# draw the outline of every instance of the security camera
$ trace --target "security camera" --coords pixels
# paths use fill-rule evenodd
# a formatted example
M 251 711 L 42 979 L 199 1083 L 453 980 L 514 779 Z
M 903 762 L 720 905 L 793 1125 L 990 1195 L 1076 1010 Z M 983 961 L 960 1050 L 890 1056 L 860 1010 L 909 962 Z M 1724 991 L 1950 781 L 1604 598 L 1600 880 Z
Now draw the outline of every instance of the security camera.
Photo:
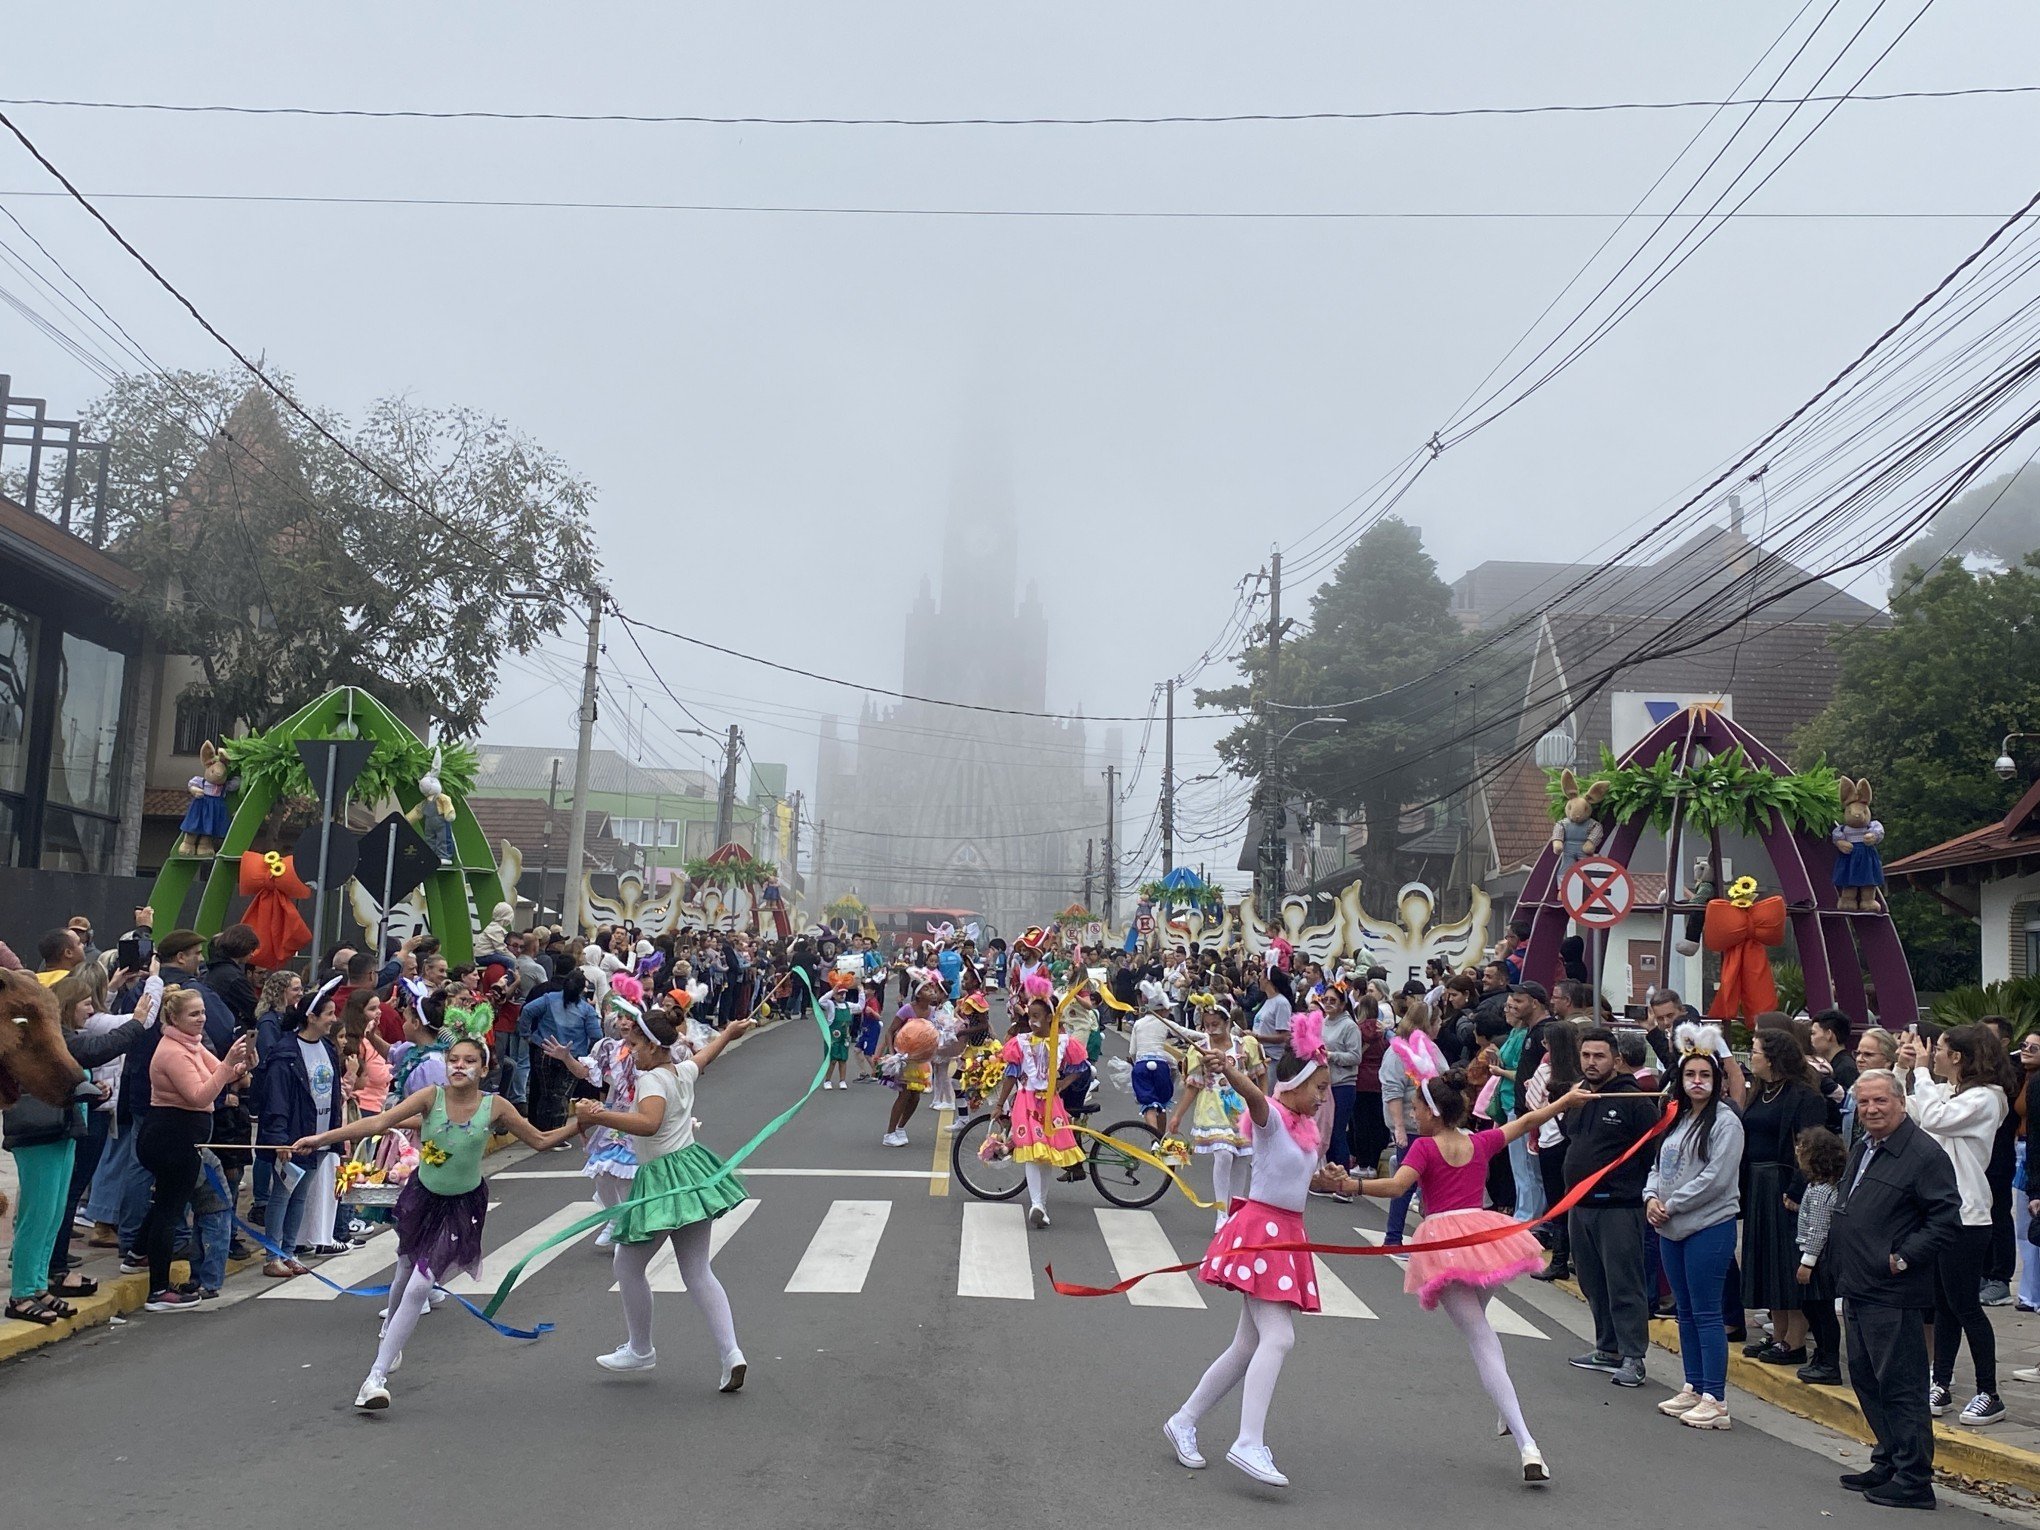
M 1996 760 L 1994 768 L 2000 779 L 2008 781 L 2014 778 L 2017 773 L 2017 764 L 2009 754 L 2001 754 Z

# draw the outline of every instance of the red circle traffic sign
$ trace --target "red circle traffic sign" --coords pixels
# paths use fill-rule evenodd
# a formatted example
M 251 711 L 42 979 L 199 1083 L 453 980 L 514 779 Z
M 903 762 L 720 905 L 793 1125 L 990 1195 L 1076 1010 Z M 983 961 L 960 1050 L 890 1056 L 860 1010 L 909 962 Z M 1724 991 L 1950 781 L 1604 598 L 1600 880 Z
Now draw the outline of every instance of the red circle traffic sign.
M 1635 903 L 1635 888 L 1626 867 L 1608 858 L 1596 856 L 1581 859 L 1566 871 L 1560 886 L 1560 899 L 1567 912 L 1580 924 L 1593 928 L 1605 928 L 1615 925 L 1628 915 Z

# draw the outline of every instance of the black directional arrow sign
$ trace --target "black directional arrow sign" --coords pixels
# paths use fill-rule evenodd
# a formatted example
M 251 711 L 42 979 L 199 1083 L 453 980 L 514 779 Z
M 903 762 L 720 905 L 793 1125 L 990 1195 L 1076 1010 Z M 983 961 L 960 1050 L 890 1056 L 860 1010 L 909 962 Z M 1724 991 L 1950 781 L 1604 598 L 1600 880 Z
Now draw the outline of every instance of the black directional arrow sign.
M 392 812 L 361 837 L 359 859 L 353 873 L 366 889 L 379 896 L 386 916 L 391 904 L 403 900 L 442 864 L 436 852 L 401 814 Z
M 296 740 L 296 748 L 305 766 L 314 792 L 321 796 L 328 816 L 332 816 L 338 804 L 369 761 L 376 746 L 375 741 L 366 739 Z
M 360 840 L 353 832 L 338 824 L 314 823 L 302 832 L 293 848 L 294 866 L 302 880 L 308 885 L 323 891 L 340 885 L 355 872 L 360 853 Z M 324 864 L 320 863 L 324 849 Z

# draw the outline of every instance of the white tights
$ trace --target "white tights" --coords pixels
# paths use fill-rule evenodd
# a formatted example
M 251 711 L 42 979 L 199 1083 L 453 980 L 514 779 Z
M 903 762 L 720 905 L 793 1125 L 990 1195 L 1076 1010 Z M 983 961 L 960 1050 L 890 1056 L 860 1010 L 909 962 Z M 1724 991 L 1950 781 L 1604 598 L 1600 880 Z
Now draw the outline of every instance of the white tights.
M 1241 1388 L 1240 1423 L 1236 1444 L 1251 1448 L 1265 1445 L 1265 1424 L 1277 1377 L 1295 1341 L 1292 1309 L 1287 1305 L 1247 1296 L 1232 1344 L 1212 1363 L 1177 1415 L 1193 1425 L 1236 1385 Z
M 1536 1443 L 1527 1429 L 1498 1338 L 1487 1316 L 1488 1293 L 1468 1286 L 1455 1284 L 1446 1287 L 1440 1294 L 1439 1303 L 1466 1340 L 1481 1381 L 1498 1410 L 1501 1420 L 1508 1426 L 1519 1449 L 1533 1449 Z
M 720 1360 L 726 1362 L 739 1351 L 727 1294 L 710 1265 L 711 1222 L 704 1220 L 667 1233 L 686 1287 L 707 1323 Z M 636 1243 L 619 1243 L 614 1247 L 613 1265 L 623 1304 L 630 1349 L 639 1356 L 653 1352 L 653 1298 L 646 1272 L 660 1246 L 659 1239 Z
M 1230 1153 L 1220 1151 L 1210 1154 L 1212 1173 L 1212 1198 L 1217 1204 L 1216 1217 L 1218 1222 L 1223 1223 L 1229 1213 L 1235 1157 Z
M 374 1374 L 386 1377 L 399 1358 L 430 1300 L 435 1282 L 432 1271 L 418 1269 L 412 1260 L 399 1260 L 388 1294 L 389 1317 L 385 1321 L 373 1369 Z
M 1038 1208 L 1045 1208 L 1045 1173 L 1041 1162 L 1029 1161 L 1022 1165 L 1024 1171 L 1031 1206 Z

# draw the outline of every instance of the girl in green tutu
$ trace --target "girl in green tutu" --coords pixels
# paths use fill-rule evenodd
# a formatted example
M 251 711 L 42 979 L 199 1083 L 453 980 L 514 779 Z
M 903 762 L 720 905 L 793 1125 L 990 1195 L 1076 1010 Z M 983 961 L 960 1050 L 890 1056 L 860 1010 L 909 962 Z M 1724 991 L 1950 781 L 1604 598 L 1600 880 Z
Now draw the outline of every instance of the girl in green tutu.
M 747 1374 L 727 1296 L 710 1265 L 710 1222 L 744 1201 L 746 1190 L 733 1174 L 722 1174 L 722 1161 L 694 1140 L 694 1100 L 697 1077 L 729 1043 L 755 1026 L 755 1020 L 734 1020 L 702 1047 L 676 1062 L 675 1050 L 684 1033 L 679 1019 L 667 1008 L 647 1012 L 620 999 L 614 1004 L 637 1030 L 633 1060 L 638 1072 L 634 1105 L 630 1111 L 606 1110 L 596 1100 L 577 1100 L 574 1110 L 582 1128 L 607 1127 L 631 1136 L 638 1166 L 628 1198 L 618 1207 L 612 1223 L 615 1277 L 621 1294 L 628 1335 L 626 1343 L 597 1361 L 611 1371 L 642 1371 L 654 1368 L 653 1300 L 647 1271 L 662 1242 L 670 1242 L 687 1289 L 708 1323 L 721 1360 L 720 1392 L 739 1391 Z

